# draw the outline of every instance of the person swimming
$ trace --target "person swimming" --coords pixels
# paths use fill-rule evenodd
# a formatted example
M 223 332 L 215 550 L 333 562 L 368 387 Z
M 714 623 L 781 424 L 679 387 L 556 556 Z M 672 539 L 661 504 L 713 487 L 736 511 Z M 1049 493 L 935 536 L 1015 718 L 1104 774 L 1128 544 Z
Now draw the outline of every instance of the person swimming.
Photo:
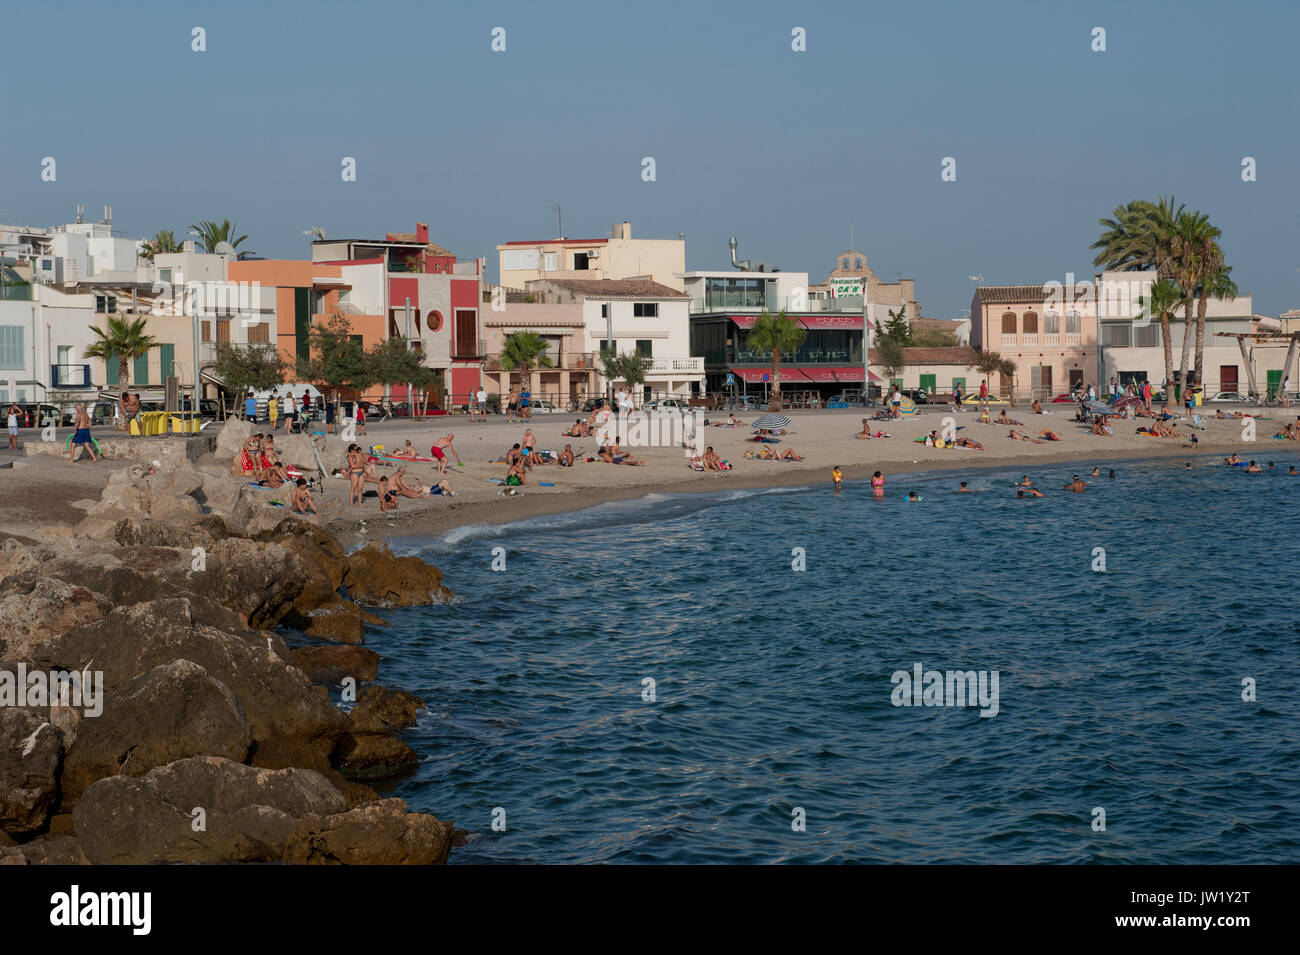
M 924 499 L 914 491 L 909 491 L 907 495 L 907 501 L 912 502 L 918 502 Z

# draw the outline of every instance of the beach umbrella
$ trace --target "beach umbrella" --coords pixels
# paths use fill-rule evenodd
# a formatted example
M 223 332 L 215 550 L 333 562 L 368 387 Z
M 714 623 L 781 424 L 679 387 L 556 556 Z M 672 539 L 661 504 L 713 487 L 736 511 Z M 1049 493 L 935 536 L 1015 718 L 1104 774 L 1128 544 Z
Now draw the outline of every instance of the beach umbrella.
M 751 425 L 754 429 L 775 431 L 786 428 L 790 423 L 790 419 L 785 415 L 777 413 L 767 413 L 755 419 Z

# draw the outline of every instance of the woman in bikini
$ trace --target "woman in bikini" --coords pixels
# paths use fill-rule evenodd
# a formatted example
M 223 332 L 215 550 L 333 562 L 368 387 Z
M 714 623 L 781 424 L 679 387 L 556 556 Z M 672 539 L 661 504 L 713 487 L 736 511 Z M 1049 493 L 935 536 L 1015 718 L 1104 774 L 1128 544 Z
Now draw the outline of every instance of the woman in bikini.
M 994 423 L 1013 426 L 1021 426 L 1023 423 L 1013 419 L 1010 419 L 1006 412 L 1006 409 L 1002 409 L 999 415 L 994 421 Z
M 400 450 L 392 453 L 390 456 L 394 458 L 398 458 L 406 460 L 415 460 L 417 457 L 417 453 L 411 441 L 407 439 L 404 447 Z
M 362 501 L 363 487 L 363 480 L 366 470 L 366 463 L 363 455 L 358 445 L 352 443 L 347 450 L 347 474 L 350 484 L 350 504 L 355 505 L 360 505 Z
M 261 433 L 251 435 L 243 444 L 240 454 L 236 456 L 232 465 L 232 474 L 251 476 L 256 480 L 261 480 Z

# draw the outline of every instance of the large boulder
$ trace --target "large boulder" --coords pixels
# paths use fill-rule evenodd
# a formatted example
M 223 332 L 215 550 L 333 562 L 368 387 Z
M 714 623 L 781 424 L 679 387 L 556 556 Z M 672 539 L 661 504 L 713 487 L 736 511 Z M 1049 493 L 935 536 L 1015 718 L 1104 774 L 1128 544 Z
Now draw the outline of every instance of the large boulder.
M 88 865 L 89 862 L 76 839 L 68 834 L 55 837 L 37 839 L 18 846 L 0 849 L 0 865 Z
M 396 557 L 384 544 L 373 542 L 347 557 L 344 584 L 351 599 L 364 606 L 399 607 L 422 605 L 448 600 L 452 595 L 442 584 L 442 571 L 415 556 Z
M 431 815 L 407 812 L 404 801 L 394 798 L 381 800 L 301 826 L 285 845 L 284 861 L 292 863 L 325 864 L 424 865 L 445 863 L 451 845 L 454 829 L 452 823 L 441 821 Z
M 294 663 L 315 683 L 338 684 L 346 677 L 350 677 L 359 683 L 374 681 L 377 677 L 380 655 L 374 651 L 360 646 L 305 646 L 292 649 Z
M 352 715 L 355 723 L 359 712 L 372 713 L 388 726 L 396 728 L 415 726 L 417 711 L 426 705 L 421 698 L 407 691 L 374 685 L 366 687 L 358 694 L 357 702 Z
M 201 623 L 191 602 L 185 598 L 164 598 L 116 609 L 98 622 L 77 628 L 43 645 L 37 658 L 39 665 L 79 671 L 87 669 L 102 671 L 105 688 L 110 692 L 152 669 L 183 659 L 195 663 L 232 692 L 247 719 L 255 745 L 254 759 L 260 765 L 322 767 L 348 722 L 344 714 L 331 705 L 323 689 L 313 687 L 301 670 L 291 664 L 288 650 L 257 643 Z
M 15 836 L 31 833 L 44 827 L 58 794 L 58 781 L 62 752 L 61 734 L 38 710 L 5 706 L 0 709 L 0 830 Z
M 278 544 L 255 542 L 239 538 L 230 538 L 214 543 L 205 553 L 199 569 L 195 569 L 193 562 L 161 571 L 160 576 L 171 584 L 206 597 L 243 615 L 253 628 L 268 629 L 275 627 L 290 612 L 310 581 L 306 567 L 296 553 Z
M 191 550 L 195 547 L 210 548 L 214 542 L 213 537 L 201 526 L 159 520 L 147 517 L 139 518 L 133 516 L 120 519 L 114 526 L 113 537 L 120 545 L 177 548 Z M 85 520 L 93 521 L 93 517 Z
M 101 619 L 112 607 L 108 599 L 85 588 L 53 578 L 38 576 L 37 572 L 26 572 L 6 579 L 0 586 L 0 619 L 4 624 L 0 631 L 0 662 L 10 663 L 29 658 L 40 644 L 76 626 Z
M 234 694 L 197 664 L 181 659 L 155 668 L 107 693 L 101 715 L 82 723 L 66 757 L 62 778 L 62 811 L 67 811 L 91 783 L 110 775 L 142 776 L 154 768 L 191 756 L 218 756 L 241 762 L 247 757 L 251 743 L 251 729 Z
M 0 542 L 0 583 L 12 576 L 27 571 L 39 569 L 51 556 L 48 552 L 26 545 L 12 538 L 8 538 Z
M 177 761 L 153 770 L 141 778 L 115 776 L 100 780 L 86 790 L 73 812 L 76 835 L 87 857 L 95 864 L 150 864 L 190 862 L 282 861 L 285 846 L 305 819 L 314 825 L 319 817 L 347 811 L 346 798 L 318 772 L 302 769 L 267 770 L 216 757 L 197 757 Z
M 331 763 L 340 774 L 349 780 L 364 781 L 384 779 L 415 769 L 420 762 L 417 755 L 373 710 L 357 707 L 350 716 L 349 731 L 339 737 L 331 757 Z

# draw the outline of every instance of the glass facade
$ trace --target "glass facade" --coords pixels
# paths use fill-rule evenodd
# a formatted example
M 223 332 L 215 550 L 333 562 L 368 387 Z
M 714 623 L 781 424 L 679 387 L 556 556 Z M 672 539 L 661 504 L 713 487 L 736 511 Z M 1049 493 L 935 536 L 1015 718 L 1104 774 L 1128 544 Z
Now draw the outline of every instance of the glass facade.
M 710 277 L 705 280 L 705 308 L 708 310 L 719 309 L 765 308 L 769 306 L 769 293 L 776 280 L 759 278 Z

